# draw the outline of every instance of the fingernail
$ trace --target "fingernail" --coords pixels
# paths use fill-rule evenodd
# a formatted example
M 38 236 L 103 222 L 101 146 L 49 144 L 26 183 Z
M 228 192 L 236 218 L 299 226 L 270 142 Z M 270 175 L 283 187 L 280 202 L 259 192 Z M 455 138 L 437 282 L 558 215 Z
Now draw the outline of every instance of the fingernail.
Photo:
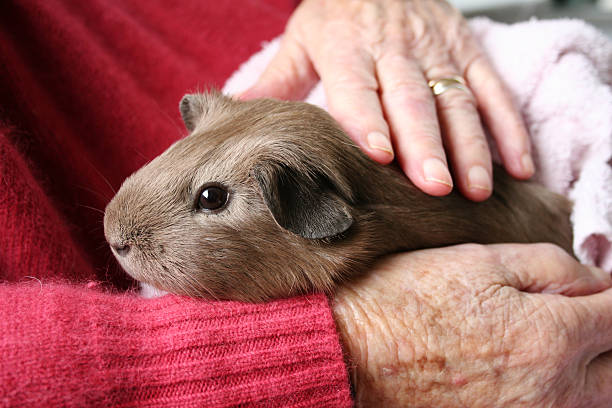
M 379 132 L 372 132 L 367 135 L 367 142 L 370 148 L 386 152 L 392 155 L 394 154 L 392 146 L 390 141 L 388 137 L 383 134 Z
M 534 163 L 529 153 L 524 153 L 521 159 L 521 163 L 523 168 L 523 171 L 527 174 L 531 175 L 535 172 L 535 168 Z
M 482 190 L 491 191 L 492 187 L 491 182 L 491 178 L 488 171 L 484 167 L 480 166 L 473 166 L 468 173 L 468 189 L 478 189 Z
M 423 167 L 424 177 L 426 181 L 431 181 L 443 184 L 451 187 L 453 186 L 451 177 L 448 169 L 444 163 L 440 159 L 434 158 L 428 158 L 423 163 Z

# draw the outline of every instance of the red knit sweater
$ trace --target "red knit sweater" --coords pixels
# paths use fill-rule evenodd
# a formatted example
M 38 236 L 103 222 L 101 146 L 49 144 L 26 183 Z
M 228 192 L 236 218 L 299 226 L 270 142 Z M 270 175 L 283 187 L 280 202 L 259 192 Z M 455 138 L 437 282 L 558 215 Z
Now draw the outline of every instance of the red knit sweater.
M 227 302 L 211 302 L 172 296 L 146 301 L 128 290 L 132 284 L 117 265 L 104 242 L 101 212 L 124 178 L 185 133 L 178 114 L 177 104 L 184 92 L 212 85 L 220 87 L 226 77 L 264 41 L 280 33 L 294 3 L 289 0 L 214 1 L 184 0 L 177 2 L 157 0 L 5 0 L 0 3 L 0 353 L 0 406 L 150 406 L 169 407 L 254 405 L 299 407 L 351 405 L 345 366 L 327 299 L 320 294 L 256 305 Z

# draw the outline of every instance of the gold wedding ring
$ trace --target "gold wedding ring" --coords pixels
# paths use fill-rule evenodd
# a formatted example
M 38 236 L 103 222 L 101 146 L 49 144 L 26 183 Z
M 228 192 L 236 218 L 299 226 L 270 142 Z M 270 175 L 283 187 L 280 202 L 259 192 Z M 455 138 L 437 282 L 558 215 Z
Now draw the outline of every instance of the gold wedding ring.
M 456 76 L 431 80 L 428 83 L 429 87 L 431 88 L 434 95 L 437 96 L 445 92 L 450 89 L 459 89 L 471 93 L 471 92 L 467 86 L 465 81 L 462 77 Z

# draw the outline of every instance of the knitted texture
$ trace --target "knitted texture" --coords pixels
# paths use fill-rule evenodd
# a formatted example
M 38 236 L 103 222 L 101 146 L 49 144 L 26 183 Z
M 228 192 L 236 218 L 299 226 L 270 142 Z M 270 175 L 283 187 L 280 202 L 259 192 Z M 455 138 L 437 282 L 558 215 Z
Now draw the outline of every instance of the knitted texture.
M 197 300 L 174 296 L 146 301 L 128 290 L 133 284 L 113 260 L 103 237 L 102 211 L 123 179 L 186 133 L 176 108 L 183 93 L 208 86 L 220 86 L 233 70 L 266 40 L 280 34 L 294 5 L 291 0 L 265 0 L 216 2 L 185 0 L 178 2 L 123 0 L 8 0 L 0 3 L 0 282 L 0 406 L 105 406 L 213 407 L 242 405 L 304 407 L 351 405 L 346 369 L 328 302 L 322 294 L 255 305 Z
M 242 404 L 290 407 L 307 406 L 349 406 L 345 371 L 326 298 L 322 295 L 305 297 L 261 305 L 248 305 L 231 302 L 206 302 L 172 296 L 145 301 L 133 295 L 114 295 L 75 287 L 33 282 L 27 285 L 1 285 L 0 312 L 0 330 L 4 333 L 0 342 L 1 365 L 0 384 L 0 404 L 7 406 L 117 407 L 126 406 L 177 407 L 218 407 Z

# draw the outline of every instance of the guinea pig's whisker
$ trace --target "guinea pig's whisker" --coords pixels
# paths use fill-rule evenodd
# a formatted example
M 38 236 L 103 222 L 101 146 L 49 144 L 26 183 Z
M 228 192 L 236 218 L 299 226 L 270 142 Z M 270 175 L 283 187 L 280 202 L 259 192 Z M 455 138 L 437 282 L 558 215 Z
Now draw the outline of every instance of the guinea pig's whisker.
M 187 275 L 179 272 L 177 272 L 186 269 L 179 264 L 172 262 L 168 265 L 164 263 L 161 259 L 154 258 L 152 262 L 160 265 L 163 271 L 161 275 L 162 279 L 166 281 L 169 285 L 179 289 L 183 293 L 192 296 L 196 296 L 200 293 L 190 281 L 190 277 Z
M 187 277 L 183 275 L 184 279 L 176 279 L 176 280 L 179 284 L 183 292 L 191 296 L 197 296 L 198 292 L 195 288 L 186 278 Z
M 110 189 L 112 191 L 113 195 L 116 195 L 117 191 L 113 188 L 110 182 L 107 177 L 105 177 L 91 161 L 85 157 L 85 159 L 88 163 L 93 169 L 100 177 Z
M 245 268 L 244 272 L 247 276 L 248 278 L 254 282 L 256 287 L 260 290 L 260 293 L 265 294 L 269 293 L 268 292 L 268 291 L 263 283 L 256 277 L 252 274 Z
M 100 209 L 90 206 L 82 204 L 76 204 L 80 207 L 81 207 L 92 210 L 103 215 L 104 215 L 104 211 Z
M 76 187 L 80 189 L 84 190 L 91 193 L 97 197 L 102 199 L 106 202 L 110 201 L 112 198 L 112 196 L 108 196 L 104 194 L 101 192 L 99 192 L 88 187 L 82 186 L 77 185 Z
M 105 242 L 101 243 L 98 247 L 97 245 L 96 250 L 100 250 L 106 247 L 108 247 L 108 243 Z M 112 256 L 112 253 L 111 254 Z
M 187 282 L 194 291 L 193 293 L 196 295 L 201 292 L 196 288 L 196 287 L 191 281 L 195 278 L 185 275 Z M 210 295 L 213 300 L 219 300 L 217 296 L 208 288 L 206 286 L 200 285 L 196 285 L 203 289 Z
M 105 276 L 109 276 L 109 269 L 111 265 L 112 253 L 107 259 L 106 266 L 104 270 L 105 272 Z
M 144 154 L 134 147 L 132 147 L 132 151 L 146 162 L 150 161 Z
M 184 282 L 193 290 L 193 295 L 197 297 L 200 293 L 201 295 L 201 290 L 196 289 L 199 287 L 205 291 L 214 300 L 219 300 L 217 296 L 208 288 L 205 286 L 198 284 L 198 283 L 192 276 L 186 275 L 185 274 L 181 276 L 184 278 Z

